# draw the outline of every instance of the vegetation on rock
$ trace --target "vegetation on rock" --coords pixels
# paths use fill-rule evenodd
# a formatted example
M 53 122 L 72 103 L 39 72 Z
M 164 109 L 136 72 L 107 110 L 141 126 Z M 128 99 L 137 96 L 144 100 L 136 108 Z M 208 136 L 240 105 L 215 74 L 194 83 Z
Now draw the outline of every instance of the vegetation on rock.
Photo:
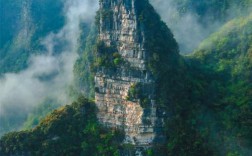
M 16 132 L 9 133 L 2 137 L 0 141 L 0 155 L 17 155 L 21 154 L 30 155 L 76 155 L 90 155 L 92 152 L 92 155 L 119 155 L 119 148 L 124 137 L 122 133 L 114 130 L 110 130 L 102 127 L 98 122 L 96 116 L 96 108 L 93 102 L 88 100 L 81 96 L 77 101 L 72 103 L 71 105 L 67 105 L 58 109 L 54 111 L 44 119 L 40 121 L 39 125 L 31 130 Z

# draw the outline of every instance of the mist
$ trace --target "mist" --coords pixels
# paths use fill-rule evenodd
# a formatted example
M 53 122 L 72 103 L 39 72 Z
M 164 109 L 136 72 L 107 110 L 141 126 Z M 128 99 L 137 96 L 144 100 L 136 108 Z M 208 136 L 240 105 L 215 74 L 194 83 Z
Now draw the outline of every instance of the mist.
M 64 0 L 64 14 L 66 21 L 64 27 L 57 33 L 50 33 L 44 38 L 40 40 L 44 50 L 41 55 L 34 55 L 30 56 L 28 68 L 18 73 L 7 73 L 0 78 L 0 118 L 3 118 L 7 115 L 14 114 L 16 113 L 21 116 L 28 113 L 38 104 L 48 97 L 52 98 L 63 104 L 67 104 L 73 100 L 69 97 L 67 89 L 73 84 L 73 67 L 75 62 L 78 57 L 77 51 L 79 46 L 78 40 L 81 34 L 80 23 L 91 23 L 98 8 L 98 2 L 91 0 Z M 33 30 L 31 27 L 33 25 L 29 17 L 29 5 L 25 2 L 24 11 L 24 28 L 19 32 L 20 36 L 18 42 L 19 46 L 26 46 L 30 44 L 26 42 L 31 42 L 30 37 Z M 58 46 L 61 47 L 59 52 Z
M 188 12 L 182 16 L 179 15 L 179 12 L 175 3 L 174 4 L 175 0 L 150 0 L 150 2 L 154 7 L 156 10 L 160 15 L 162 19 L 167 25 L 171 30 L 173 32 L 174 36 L 178 43 L 180 48 L 181 53 L 184 54 L 192 53 L 195 48 L 197 48 L 201 41 L 208 37 L 209 35 L 221 26 L 221 23 L 217 21 L 213 22 L 210 24 L 206 26 L 199 22 L 199 16 L 194 12 Z

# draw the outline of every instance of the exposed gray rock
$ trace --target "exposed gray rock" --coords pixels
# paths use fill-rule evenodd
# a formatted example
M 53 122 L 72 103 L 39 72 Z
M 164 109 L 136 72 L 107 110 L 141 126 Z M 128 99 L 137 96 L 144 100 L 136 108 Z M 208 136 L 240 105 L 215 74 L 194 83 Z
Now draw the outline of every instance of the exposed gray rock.
M 147 55 L 147 50 L 145 50 L 144 45 L 145 39 L 143 31 L 138 25 L 135 7 L 134 0 L 102 0 L 100 3 L 100 10 L 101 10 L 106 11 L 111 14 L 110 17 L 104 17 L 101 11 L 100 20 L 100 25 L 99 40 L 104 42 L 108 46 L 115 44 L 119 54 L 120 54 L 124 61 L 128 62 L 128 66 L 119 66 L 116 70 L 102 67 L 97 70 L 95 78 L 95 99 L 99 110 L 98 117 L 101 123 L 108 127 L 117 128 L 125 131 L 126 137 L 124 143 L 132 144 L 138 147 L 149 147 L 152 145 L 157 134 L 156 129 L 162 129 L 163 125 L 162 115 L 157 116 L 157 110 L 155 100 L 155 81 L 146 67 Z M 147 97 L 148 104 L 147 102 L 148 107 L 144 108 L 141 107 L 140 99 L 133 99 L 129 100 L 128 93 L 131 87 L 136 84 L 141 84 L 141 93 Z

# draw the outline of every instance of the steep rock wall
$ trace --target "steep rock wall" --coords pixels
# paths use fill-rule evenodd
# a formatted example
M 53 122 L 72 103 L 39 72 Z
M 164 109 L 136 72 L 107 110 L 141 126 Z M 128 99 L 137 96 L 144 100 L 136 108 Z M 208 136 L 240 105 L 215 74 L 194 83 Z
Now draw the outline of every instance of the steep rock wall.
M 99 23 L 99 40 L 104 43 L 109 47 L 114 47 L 120 55 L 125 63 L 115 68 L 103 67 L 99 67 L 95 75 L 95 99 L 99 110 L 98 117 L 101 123 L 108 127 L 117 128 L 125 131 L 126 137 L 124 143 L 128 143 L 142 147 L 147 147 L 152 145 L 156 139 L 160 141 L 164 138 L 155 139 L 162 135 L 163 121 L 164 112 L 160 111 L 156 106 L 155 95 L 155 80 L 146 66 L 146 62 L 148 58 L 148 51 L 144 47 L 145 38 L 144 35 L 144 29 L 139 25 L 136 13 L 135 0 L 100 0 Z M 133 90 L 138 90 L 138 95 L 132 98 L 129 94 Z

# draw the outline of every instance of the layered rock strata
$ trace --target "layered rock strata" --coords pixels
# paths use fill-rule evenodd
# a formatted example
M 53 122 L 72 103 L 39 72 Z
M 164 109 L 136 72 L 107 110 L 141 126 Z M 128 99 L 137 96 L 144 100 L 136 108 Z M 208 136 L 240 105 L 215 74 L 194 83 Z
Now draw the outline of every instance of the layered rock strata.
M 99 67 L 95 76 L 95 99 L 99 110 L 98 117 L 101 123 L 108 127 L 122 129 L 125 133 L 126 137 L 124 143 L 134 144 L 135 146 L 144 147 L 152 146 L 156 138 L 160 136 L 163 126 L 163 118 L 164 112 L 160 111 L 156 106 L 155 95 L 155 80 L 150 71 L 146 68 L 146 63 L 148 59 L 148 49 L 145 49 L 144 44 L 145 42 L 144 31 L 138 23 L 138 18 L 136 12 L 138 11 L 135 5 L 135 0 L 100 0 L 99 33 L 99 40 L 105 43 L 107 47 L 113 46 L 120 55 L 124 62 L 126 63 L 115 68 L 103 67 Z M 141 97 L 130 98 L 129 93 L 137 86 L 141 86 L 137 88 L 141 95 Z

